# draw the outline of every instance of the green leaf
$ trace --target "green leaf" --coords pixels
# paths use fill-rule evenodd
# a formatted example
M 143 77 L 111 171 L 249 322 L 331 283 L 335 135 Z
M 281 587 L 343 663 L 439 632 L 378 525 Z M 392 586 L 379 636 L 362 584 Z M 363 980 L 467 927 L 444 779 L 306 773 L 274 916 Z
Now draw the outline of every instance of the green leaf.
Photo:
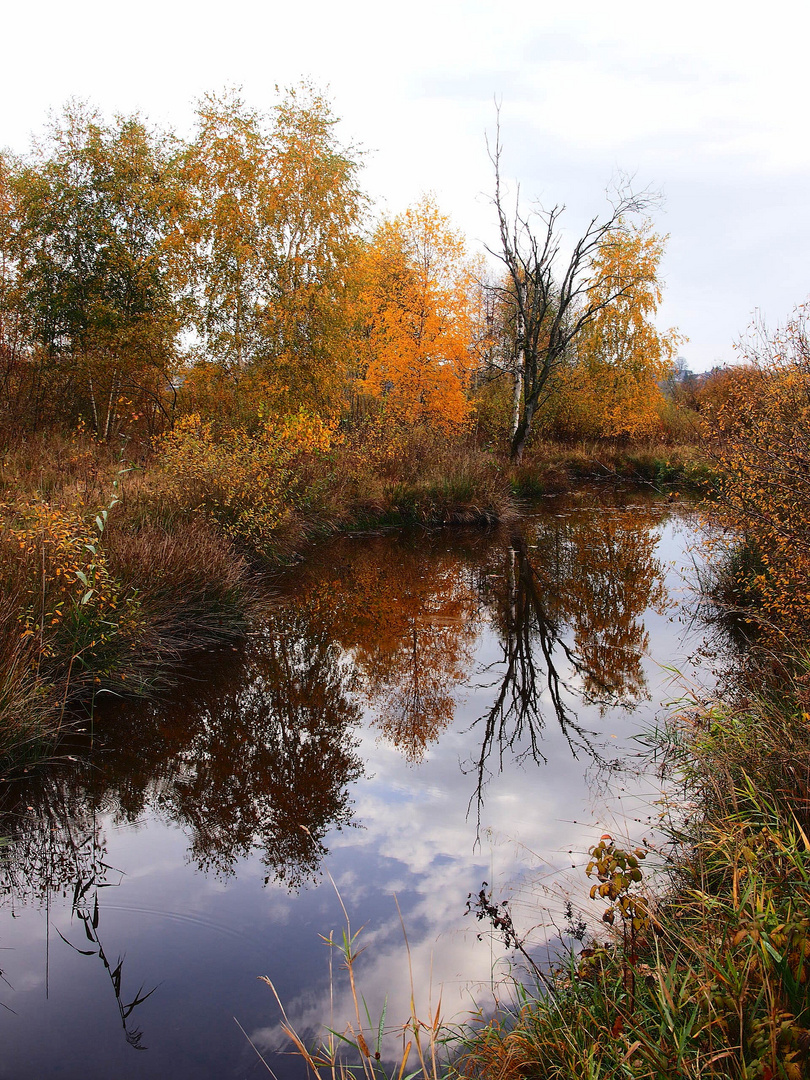
M 763 938 L 762 943 L 765 949 L 777 963 L 782 963 L 784 958 L 767 940 Z

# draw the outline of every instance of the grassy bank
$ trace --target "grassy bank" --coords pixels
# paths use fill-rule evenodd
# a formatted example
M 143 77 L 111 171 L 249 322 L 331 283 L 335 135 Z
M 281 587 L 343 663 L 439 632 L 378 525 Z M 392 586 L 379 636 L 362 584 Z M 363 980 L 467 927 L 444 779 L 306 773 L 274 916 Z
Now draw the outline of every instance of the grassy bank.
M 606 839 L 593 849 L 589 867 L 593 897 L 611 931 L 572 955 L 537 992 L 466 1040 L 466 1048 L 452 1070 L 469 1077 L 639 1078 L 668 1077 L 803 1078 L 810 1067 L 810 728 L 810 662 L 805 657 L 790 664 L 758 664 L 747 682 L 766 688 L 756 693 L 738 688 L 724 703 L 696 708 L 675 719 L 656 744 L 667 769 L 683 785 L 665 829 L 669 842 L 664 866 L 651 888 L 644 879 L 644 851 L 624 851 Z
M 669 842 L 663 868 L 652 883 L 645 882 L 643 851 L 622 851 L 608 838 L 592 849 L 592 895 L 610 929 L 585 949 L 573 948 L 570 960 L 511 1013 L 504 1012 L 483 1030 L 466 1036 L 466 1050 L 453 1068 L 468 1077 L 643 1078 L 717 1077 L 799 1080 L 810 1075 L 810 663 L 806 647 L 810 606 L 810 549 L 807 427 L 810 375 L 805 311 L 783 330 L 745 345 L 747 364 L 718 381 L 714 398 L 703 403 L 709 465 L 696 464 L 712 481 L 714 532 L 710 570 L 701 586 L 718 619 L 745 650 L 712 704 L 700 704 L 675 719 L 654 745 L 669 776 L 680 783 L 665 830 Z
M 699 445 L 693 443 L 675 444 L 655 441 L 619 442 L 608 440 L 581 440 L 573 443 L 540 442 L 533 446 L 527 454 L 522 465 L 508 468 L 510 488 L 516 495 L 525 497 L 567 490 L 581 480 L 623 480 L 648 484 L 662 491 L 675 487 L 695 493 L 705 493 L 715 480 L 715 471 Z
M 193 649 L 208 648 L 241 636 L 258 601 L 257 577 L 247 558 L 204 516 L 185 513 L 147 462 L 125 465 L 109 448 L 80 437 L 61 439 L 52 436 L 29 441 L 5 453 L 0 471 L 0 587 L 4 600 L 0 629 L 0 756 L 5 770 L 18 760 L 29 760 L 45 754 L 76 706 L 101 692 L 131 695 L 153 692 L 180 658 Z
M 650 847 L 622 847 L 606 834 L 592 847 L 587 871 L 596 918 L 605 921 L 604 933 L 582 940 L 585 923 L 571 915 L 570 954 L 551 971 L 535 969 L 536 984 L 514 984 L 489 1023 L 449 1028 L 437 1013 L 420 1017 L 413 1011 L 403 1027 L 401 1059 L 385 1064 L 379 1054 L 385 1017 L 375 1026 L 354 982 L 353 965 L 360 950 L 349 926 L 342 950 L 355 996 L 356 1017 L 344 1033 L 310 1048 L 284 1017 L 284 1028 L 319 1080 L 348 1080 L 349 1075 L 379 1080 L 416 1076 L 429 1080 L 667 1080 L 711 1077 L 720 1080 L 803 1080 L 810 1069 L 810 656 L 779 663 L 763 656 L 752 663 L 746 683 L 761 689 L 727 691 L 722 701 L 691 706 L 650 739 L 650 747 L 675 783 L 670 805 L 664 809 L 654 875 Z M 480 910 L 508 946 L 524 953 L 507 908 L 487 898 Z

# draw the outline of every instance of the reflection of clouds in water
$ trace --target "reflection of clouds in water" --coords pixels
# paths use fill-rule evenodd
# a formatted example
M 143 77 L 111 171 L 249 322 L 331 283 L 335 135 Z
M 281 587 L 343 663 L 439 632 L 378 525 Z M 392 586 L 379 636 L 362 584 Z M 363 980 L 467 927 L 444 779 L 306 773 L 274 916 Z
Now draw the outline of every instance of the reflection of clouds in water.
M 423 1016 L 427 1009 L 427 988 L 432 985 L 434 1005 L 441 992 L 447 1018 L 472 1007 L 473 1000 L 485 1007 L 493 984 L 507 970 L 503 947 L 487 935 L 488 927 L 463 914 L 468 893 L 477 891 L 484 879 L 494 885 L 495 896 L 511 893 L 517 922 L 529 935 L 534 949 L 556 940 L 564 923 L 564 900 L 573 894 L 575 906 L 587 907 L 587 886 L 582 869 L 587 847 L 596 841 L 605 824 L 589 820 L 590 794 L 583 784 L 580 764 L 563 762 L 549 775 L 517 769 L 500 778 L 486 805 L 486 828 L 475 851 L 475 829 L 453 791 L 458 785 L 458 752 L 465 744 L 460 732 L 451 732 L 432 753 L 430 761 L 415 777 L 406 798 L 386 798 L 397 778 L 396 763 L 384 747 L 369 747 L 368 767 L 375 779 L 356 788 L 355 809 L 367 827 L 356 837 L 330 838 L 329 866 L 341 867 L 337 883 L 352 918 L 369 920 L 361 938 L 367 947 L 358 966 L 358 979 L 365 998 L 381 1005 L 387 995 L 389 1024 L 407 1019 L 410 993 L 407 971 L 407 957 L 398 916 L 391 894 L 397 892 L 411 947 L 411 962 Z M 284 1003 L 295 1026 L 312 1034 L 320 1030 L 330 1005 L 326 986 L 319 995 L 306 994 Z M 335 1022 L 339 1028 L 353 1018 L 353 1006 L 344 973 L 336 971 Z M 272 1025 L 251 1035 L 267 1049 L 285 1044 L 279 1027 Z M 625 780 L 626 796 L 649 797 L 650 779 Z M 534 927 L 540 916 L 535 901 L 550 909 L 554 920 Z M 335 900 L 332 925 L 339 932 L 339 909 Z
M 552 836 L 524 833 L 536 852 L 538 842 L 554 842 L 558 849 L 557 865 L 539 873 L 533 853 L 501 836 L 484 839 L 480 861 L 438 855 L 430 859 L 416 837 L 414 854 L 403 839 L 400 823 L 390 819 L 375 830 L 374 842 L 382 845 L 391 860 L 404 860 L 417 877 L 408 877 L 408 891 L 398 897 L 410 945 L 410 959 L 416 993 L 416 1013 L 424 1019 L 441 997 L 444 1018 L 455 1021 L 491 1002 L 495 985 L 510 969 L 502 946 L 487 933 L 489 927 L 463 915 L 468 892 L 478 890 L 483 879 L 495 883 L 495 896 L 510 894 L 517 924 L 530 935 L 531 947 L 541 950 L 545 942 L 555 946 L 563 923 L 564 898 L 573 893 L 576 908 L 588 891 L 582 871 L 565 871 L 571 860 L 560 844 L 569 844 L 580 853 L 598 838 L 591 823 L 558 828 Z M 341 876 L 341 894 L 352 918 L 368 916 L 369 923 L 358 943 L 367 946 L 355 970 L 361 994 L 379 1009 L 387 999 L 387 1023 L 391 1030 L 408 1019 L 410 1003 L 408 959 L 396 906 L 388 891 L 396 866 L 371 888 L 359 873 Z M 354 1008 L 346 974 L 336 965 L 331 1021 L 329 1017 L 330 992 L 324 981 L 319 995 L 312 986 L 306 993 L 284 1003 L 288 1015 L 296 1029 L 311 1036 L 322 1033 L 325 1022 L 339 1030 L 354 1019 Z M 253 1031 L 250 1036 L 265 1050 L 281 1049 L 288 1044 L 277 1023 Z M 470 836 L 446 826 L 443 842 L 451 846 Z M 340 934 L 340 910 L 335 900 L 330 925 Z M 550 909 L 553 919 L 541 915 L 529 898 Z M 551 889 L 541 892 L 537 881 L 545 878 Z M 573 856 L 581 866 L 585 858 Z M 328 958 L 321 957 L 325 972 Z M 342 861 L 337 851 L 332 858 Z
M 486 938 L 478 940 L 478 927 L 472 920 L 465 927 L 461 918 L 467 893 L 459 884 L 459 864 L 454 862 L 443 867 L 428 867 L 420 882 L 416 902 L 410 893 L 397 895 L 410 947 L 410 959 L 394 898 L 386 889 L 373 905 L 375 916 L 361 934 L 357 944 L 365 948 L 355 967 L 360 992 L 371 1007 L 372 1015 L 387 1001 L 387 1027 L 393 1031 L 409 1017 L 412 972 L 417 1015 L 424 1019 L 441 998 L 444 1018 L 459 1020 L 478 1003 L 485 1006 L 491 990 L 501 951 Z M 313 987 L 283 1004 L 295 1028 L 312 1036 L 322 1032 L 325 1024 L 342 1031 L 347 1023 L 355 1021 L 354 1006 L 346 972 L 335 955 L 333 993 L 322 979 L 320 993 L 313 994 Z M 256 1044 L 265 1049 L 282 1049 L 288 1042 L 277 1022 L 250 1033 Z M 352 916 L 362 911 L 364 919 L 372 906 L 362 891 L 350 896 L 341 888 L 342 898 Z M 341 937 L 340 909 L 336 899 L 331 912 L 336 938 Z M 322 969 L 326 973 L 328 961 L 326 946 L 321 957 Z
M 493 981 L 493 967 L 497 960 L 486 941 L 477 941 L 475 933 L 471 931 L 428 941 L 410 942 L 410 969 L 414 977 L 416 1015 L 425 1020 L 441 1000 L 443 1019 L 459 1022 L 490 1000 Z M 378 942 L 370 947 L 357 963 L 357 978 L 360 992 L 369 1004 L 373 1023 L 377 1022 L 382 1004 L 386 1001 L 386 1028 L 393 1036 L 408 1019 L 410 1007 L 410 978 L 407 954 L 400 930 L 399 941 L 386 946 Z M 310 1036 L 321 1035 L 326 1024 L 341 1032 L 349 1022 L 356 1025 L 354 1009 L 345 971 L 336 971 L 335 989 L 331 1014 L 328 992 L 314 999 L 307 995 L 291 1003 L 285 1003 L 285 1010 L 295 1029 Z M 264 1051 L 282 1050 L 289 1047 L 289 1042 L 277 1022 L 250 1032 L 252 1040 Z M 445 973 L 440 984 L 436 977 L 437 970 Z M 393 1037 L 387 1045 L 391 1052 Z

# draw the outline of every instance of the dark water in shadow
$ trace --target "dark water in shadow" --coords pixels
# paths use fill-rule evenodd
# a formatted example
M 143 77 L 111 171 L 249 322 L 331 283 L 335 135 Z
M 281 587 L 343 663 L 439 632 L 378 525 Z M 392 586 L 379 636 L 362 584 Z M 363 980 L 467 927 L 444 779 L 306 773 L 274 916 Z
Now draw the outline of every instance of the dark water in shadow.
M 91 726 L 55 765 L 0 786 L 0 926 L 0 1077 L 251 1077 L 267 1074 L 233 1018 L 268 1056 L 277 1075 L 303 1076 L 298 1060 L 274 1054 L 283 1043 L 272 995 L 258 975 L 272 977 L 293 1019 L 305 1028 L 329 1020 L 326 934 L 343 921 L 327 870 L 369 946 L 358 967 L 366 999 L 377 1008 L 388 994 L 391 1024 L 407 1018 L 409 988 L 395 893 L 407 925 L 417 988 L 443 992 L 446 1015 L 485 999 L 502 952 L 464 913 L 466 896 L 484 881 L 518 890 L 514 916 L 527 928 L 542 919 L 530 902 L 545 881 L 582 894 L 584 851 L 616 820 L 639 840 L 654 819 L 655 777 L 621 769 L 638 754 L 633 739 L 683 686 L 672 686 L 672 667 L 691 680 L 700 641 L 681 574 L 695 541 L 688 510 L 636 491 L 587 490 L 546 503 L 517 528 L 494 533 L 413 533 L 334 540 L 279 580 L 272 612 L 241 649 L 204 657 L 159 704 L 102 703 Z M 554 893 L 533 941 L 556 937 L 564 896 Z M 346 988 L 335 989 L 333 1025 L 348 1013 Z

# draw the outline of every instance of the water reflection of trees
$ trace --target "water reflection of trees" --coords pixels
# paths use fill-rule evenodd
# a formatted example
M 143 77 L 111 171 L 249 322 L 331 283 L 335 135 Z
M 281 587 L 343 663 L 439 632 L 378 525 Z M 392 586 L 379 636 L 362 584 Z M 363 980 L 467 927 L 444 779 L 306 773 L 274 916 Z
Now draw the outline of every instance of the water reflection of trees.
M 452 719 L 459 690 L 470 678 L 474 651 L 484 624 L 489 622 L 500 644 L 501 656 L 486 668 L 482 679 L 492 693 L 492 707 L 474 726 L 480 750 L 474 760 L 481 785 L 495 753 L 499 769 L 505 755 L 542 758 L 541 744 L 547 719 L 554 719 L 574 750 L 596 755 L 591 734 L 576 720 L 579 704 L 630 707 L 647 695 L 642 659 L 649 645 L 643 612 L 665 605 L 662 568 L 655 556 L 662 507 L 648 502 L 617 508 L 595 502 L 590 505 L 539 517 L 510 532 L 448 542 L 438 536 L 383 538 L 361 544 L 348 540 L 330 547 L 323 561 L 311 560 L 294 592 L 329 639 L 336 641 L 353 662 L 357 687 L 372 709 L 374 725 L 412 761 L 417 761 Z
M 180 825 L 188 834 L 190 855 L 200 868 L 228 874 L 239 859 L 258 848 L 269 876 L 294 886 L 315 873 L 325 850 L 323 840 L 328 831 L 351 821 L 349 786 L 361 773 L 354 732 L 360 708 L 350 695 L 351 676 L 332 641 L 311 632 L 304 616 L 290 608 L 278 611 L 241 657 L 207 672 L 208 679 L 184 684 L 173 699 L 156 705 L 126 708 L 99 723 L 102 733 L 91 767 L 82 761 L 36 773 L 5 788 L 8 805 L 1 807 L 0 832 L 9 835 L 12 843 L 0 851 L 0 888 L 16 896 L 71 890 L 76 881 L 99 877 L 104 865 L 105 842 L 97 823 L 100 814 L 109 813 L 115 823 L 134 823 L 152 811 Z
M 416 763 L 451 721 L 459 693 L 472 677 L 475 652 L 484 626 L 494 637 L 498 654 L 478 674 L 491 703 L 471 728 L 470 762 L 480 811 L 487 777 L 515 758 L 542 761 L 546 725 L 561 731 L 574 753 L 597 755 L 594 737 L 576 716 L 580 704 L 630 707 L 647 694 L 642 661 L 649 642 L 643 613 L 665 605 L 662 568 L 655 554 L 662 512 L 650 506 L 603 510 L 598 505 L 534 519 L 511 531 L 466 537 L 429 536 L 338 541 L 296 571 L 296 579 L 280 590 L 275 610 L 242 652 L 209 659 L 170 699 L 159 704 L 124 707 L 97 718 L 97 744 L 91 757 L 82 754 L 9 784 L 0 784 L 0 834 L 12 841 L 0 849 L 0 889 L 11 905 L 60 893 L 70 900 L 77 923 L 65 939 L 72 947 L 101 961 L 116 998 L 125 1038 L 135 1047 L 142 1046 L 136 1011 L 149 992 L 126 984 L 124 965 L 102 944 L 103 891 L 121 880 L 108 858 L 102 820 L 126 825 L 154 812 L 185 830 L 191 860 L 203 870 L 228 875 L 240 859 L 258 850 L 268 877 L 295 887 L 318 871 L 329 830 L 351 823 L 350 784 L 361 776 L 356 731 L 365 702 L 379 732 Z
M 484 669 L 494 696 L 491 708 L 473 724 L 480 749 L 470 762 L 477 779 L 476 796 L 480 812 L 484 786 L 493 769 L 502 769 L 505 755 L 544 761 L 541 746 L 548 710 L 575 754 L 582 750 L 599 760 L 592 736 L 577 720 L 576 709 L 581 701 L 606 707 L 631 707 L 648 694 L 642 664 L 649 641 L 643 618 L 646 609 L 662 610 L 666 600 L 661 563 L 654 557 L 661 517 L 652 507 L 637 506 L 618 512 L 603 512 L 599 505 L 572 514 L 535 520 L 530 526 L 513 532 L 506 546 L 492 552 L 481 582 L 482 595 L 500 646 L 501 657 Z
M 324 853 L 323 838 L 329 829 L 347 824 L 351 815 L 348 785 L 362 773 L 353 733 L 360 710 L 349 694 L 351 678 L 335 646 L 323 635 L 312 634 L 304 615 L 290 609 L 281 609 L 262 630 L 238 676 L 197 699 L 191 718 L 195 734 L 190 742 L 183 736 L 189 717 L 179 717 L 169 730 L 181 743 L 172 747 L 167 770 L 156 787 L 155 800 L 165 815 L 191 829 L 191 856 L 201 868 L 229 873 L 237 860 L 259 847 L 269 875 L 295 885 L 315 872 Z
M 115 999 L 125 1040 L 133 1049 L 144 1050 L 143 1031 L 135 1022 L 134 1011 L 155 992 L 142 986 L 135 991 L 125 983 L 123 955 L 111 962 L 102 939 L 100 891 L 118 885 L 123 874 L 107 862 L 106 840 L 96 808 L 73 796 L 63 774 L 52 769 L 36 773 L 26 785 L 10 784 L 3 786 L 0 802 L 0 830 L 10 834 L 8 842 L 0 851 L 0 892 L 14 913 L 18 905 L 32 899 L 48 903 L 51 894 L 71 899 L 71 915 L 82 928 L 76 944 L 56 927 L 55 932 L 77 954 L 100 961 Z M 51 945 L 50 924 L 46 937 L 46 957 Z M 46 991 L 48 965 L 46 960 Z
M 413 537 L 387 538 L 358 545 L 348 541 L 334 547 L 326 564 L 313 562 L 295 591 L 299 598 L 303 595 L 316 623 L 352 658 L 359 692 L 371 706 L 374 726 L 413 763 L 421 760 L 428 745 L 436 740 L 453 718 L 458 689 L 469 676 L 480 604 L 463 544 L 450 548 L 438 538 L 425 536 L 415 541 Z
M 648 696 L 642 661 L 650 643 L 643 617 L 646 610 L 664 611 L 667 600 L 661 563 L 654 555 L 659 541 L 660 514 L 652 507 L 637 504 L 618 513 L 603 507 L 556 522 L 551 531 L 557 559 L 544 560 L 543 545 L 538 543 L 535 565 L 555 568 L 546 586 L 573 634 L 574 650 L 579 657 L 585 696 L 591 700 L 629 703 Z
M 227 875 L 239 859 L 258 849 L 271 877 L 295 886 L 318 870 L 327 831 L 350 822 L 349 785 L 361 775 L 355 735 L 363 700 L 371 706 L 375 726 L 414 763 L 449 724 L 460 689 L 470 680 L 475 646 L 486 623 L 494 634 L 500 654 L 481 675 L 492 703 L 472 728 L 477 747 L 470 755 L 481 793 L 486 777 L 509 757 L 529 756 L 540 761 L 546 723 L 559 727 L 575 752 L 595 753 L 592 737 L 575 716 L 580 702 L 630 706 L 646 694 L 642 660 L 648 641 L 643 612 L 665 603 L 661 566 L 655 556 L 661 511 L 649 506 L 604 511 L 598 505 L 536 518 L 507 534 L 480 534 L 468 537 L 424 536 L 339 541 L 298 569 L 295 580 L 280 591 L 275 611 L 241 654 L 210 662 L 168 702 L 122 709 L 98 721 L 103 743 L 90 768 L 78 763 L 28 780 L 19 798 L 38 809 L 0 826 L 15 841 L 0 854 L 0 882 L 6 890 L 64 888 L 98 874 L 105 847 L 94 822 L 102 811 L 125 823 L 155 811 L 188 832 L 190 857 L 200 868 Z
M 488 760 L 496 747 L 501 767 L 506 749 L 520 757 L 529 755 L 536 760 L 544 759 L 539 745 L 545 723 L 543 691 L 547 691 L 554 715 L 572 747 L 592 748 L 588 735 L 578 723 L 565 698 L 566 683 L 559 664 L 565 660 L 574 671 L 580 671 L 580 662 L 562 636 L 560 620 L 551 613 L 547 594 L 529 556 L 523 535 L 515 534 L 503 554 L 503 577 L 491 573 L 485 578 L 490 613 L 502 651 L 501 658 L 485 667 L 484 674 L 496 676 L 488 685 L 494 690 L 494 701 L 488 712 L 474 723 L 481 747 L 476 766 L 479 800 Z

